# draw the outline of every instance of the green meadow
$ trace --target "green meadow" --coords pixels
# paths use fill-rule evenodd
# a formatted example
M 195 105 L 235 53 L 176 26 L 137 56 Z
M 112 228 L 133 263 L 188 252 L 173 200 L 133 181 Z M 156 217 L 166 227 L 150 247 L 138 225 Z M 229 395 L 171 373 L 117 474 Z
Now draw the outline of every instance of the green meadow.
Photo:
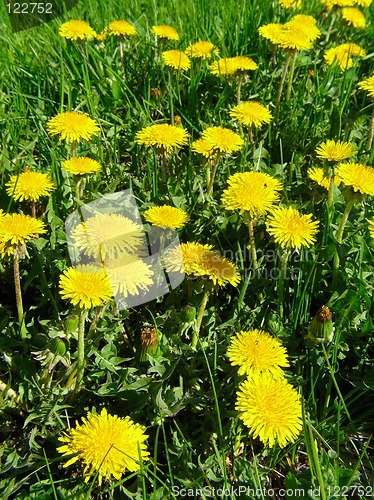
M 367 26 L 358 28 L 346 21 L 343 7 L 304 0 L 300 7 L 285 8 L 276 0 L 130 0 L 86 0 L 51 22 L 18 32 L 12 31 L 5 2 L 0 4 L 0 498 L 5 500 L 122 499 L 306 499 L 371 498 L 374 485 L 374 343 L 373 315 L 374 197 L 374 80 L 366 89 L 358 85 L 374 75 L 374 6 L 358 1 Z M 121 251 L 111 235 L 97 254 L 64 226 L 70 215 L 103 210 L 103 201 L 131 188 L 144 229 L 160 226 L 145 215 L 149 209 L 166 205 L 188 215 L 183 224 L 160 233 L 157 244 L 165 271 L 182 278 L 176 287 L 147 299 L 147 293 L 162 279 L 143 267 L 126 269 L 122 300 L 104 293 L 106 259 Z M 259 28 L 272 23 L 286 24 L 299 13 L 314 17 L 319 33 L 309 41 L 306 24 L 294 30 L 296 39 L 310 46 L 304 50 L 276 43 L 259 34 Z M 50 126 L 54 117 L 75 110 L 95 121 L 96 131 L 86 138 L 68 140 Z M 184 51 L 197 41 L 209 41 L 216 47 L 209 59 L 191 57 L 188 69 L 168 67 L 162 53 L 171 50 Z M 50 191 L 34 200 L 17 198 L 23 172 L 47 173 L 52 183 Z M 252 101 L 260 102 L 272 116 L 258 126 L 239 122 L 230 112 L 236 105 Z M 148 126 L 166 124 L 186 138 L 178 146 L 149 143 L 138 134 Z M 239 146 L 206 144 L 205 155 L 194 145 L 211 126 L 231 130 Z M 84 37 L 75 41 L 59 34 L 59 26 L 71 20 L 85 20 L 103 39 Z M 84 278 L 73 270 L 81 258 L 104 273 L 100 283 L 81 288 Z M 85 175 L 72 174 L 64 165 L 72 159 L 86 157 L 97 161 L 101 169 Z M 257 69 L 236 68 L 230 75 L 223 64 L 214 75 L 212 63 L 237 56 L 251 58 Z M 137 30 L 135 36 L 118 36 L 104 30 L 115 20 L 126 20 Z M 183 249 L 184 268 L 163 249 L 168 239 L 178 237 Z M 180 40 L 165 40 L 152 32 L 154 25 L 168 25 L 176 29 Z M 344 44 L 352 44 L 339 65 L 339 54 L 328 63 L 325 52 Z M 22 224 L 34 224 L 29 236 L 23 236 L 14 214 L 27 216 Z M 235 179 L 250 179 L 242 190 L 228 191 Z M 334 159 L 322 145 L 334 140 L 333 153 L 345 153 Z M 293 218 L 277 220 L 291 206 L 297 211 Z M 240 332 L 248 332 L 248 343 L 240 344 Z M 120 201 L 113 212 L 124 214 Z M 80 227 L 84 238 L 89 225 Z

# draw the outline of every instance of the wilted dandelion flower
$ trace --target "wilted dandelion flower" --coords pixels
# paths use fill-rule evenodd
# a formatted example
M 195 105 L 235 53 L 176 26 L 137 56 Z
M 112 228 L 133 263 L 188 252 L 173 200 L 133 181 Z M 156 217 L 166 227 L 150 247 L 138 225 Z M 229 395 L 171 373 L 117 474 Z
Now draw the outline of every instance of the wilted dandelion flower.
M 2 214 L 0 218 L 0 243 L 1 253 L 9 255 L 13 254 L 14 250 L 14 247 L 25 244 L 33 238 L 37 238 L 39 234 L 44 234 L 46 231 L 44 223 L 28 215 L 12 213 L 13 214 Z
M 241 384 L 237 393 L 237 400 L 235 408 L 239 413 L 239 417 L 249 429 L 254 438 L 258 438 L 266 445 L 273 447 L 276 440 L 280 447 L 284 447 L 289 443 L 294 442 L 302 428 L 302 410 L 299 393 L 287 382 L 285 378 L 275 378 L 269 373 L 255 374 Z
M 90 26 L 87 22 L 80 20 L 72 20 L 67 22 L 60 25 L 59 30 L 59 35 L 65 38 L 72 40 L 76 40 L 80 39 L 82 40 L 86 38 L 94 38 L 96 35 L 96 33 Z
M 368 221 L 369 225 L 368 228 L 369 226 L 369 231 L 372 238 L 374 238 L 374 218 L 369 220 Z
M 366 19 L 364 15 L 359 9 L 355 8 L 343 8 L 342 11 L 342 16 L 345 21 L 347 21 L 347 23 L 355 28 L 365 28 L 366 26 Z
M 142 292 L 147 291 L 154 283 L 152 277 L 154 273 L 149 265 L 136 256 L 126 255 L 116 260 L 108 260 L 105 264 L 105 269 L 111 285 L 114 296 L 123 295 L 126 299 L 129 295 L 133 296 L 138 295 Z
M 132 26 L 129 22 L 122 20 L 115 20 L 117 21 L 113 21 L 109 24 L 108 29 L 109 34 L 117 36 L 133 36 L 137 35 L 137 31 L 134 26 Z
M 374 168 L 358 163 L 349 162 L 339 164 L 336 168 L 336 174 L 340 177 L 342 182 L 347 186 L 352 187 L 355 192 L 359 192 L 362 194 L 374 195 Z
M 166 39 L 169 40 L 179 40 L 179 36 L 177 32 L 173 27 L 166 25 L 154 25 L 156 26 L 152 26 L 151 31 L 155 34 L 160 38 Z
M 60 113 L 48 121 L 47 126 L 48 132 L 52 135 L 60 135 L 59 140 L 65 140 L 68 142 L 78 142 L 83 139 L 88 141 L 100 131 L 96 121 L 85 114 L 77 111 Z
M 142 144 L 148 147 L 154 147 L 170 151 L 174 148 L 179 148 L 187 144 L 188 133 L 184 128 L 166 124 L 155 124 L 141 129 L 135 136 L 135 142 L 138 144 Z
M 271 41 L 271 43 L 276 44 L 276 45 L 281 43 L 283 30 L 283 24 L 279 23 L 270 23 L 260 27 L 258 31 L 261 36 Z
M 352 56 L 356 56 L 365 57 L 366 51 L 356 44 L 352 43 L 344 44 L 329 49 L 324 53 L 324 58 L 329 65 L 338 64 L 342 70 L 350 69 L 353 65 L 353 61 Z
M 82 175 L 99 172 L 102 168 L 100 164 L 96 161 L 88 157 L 73 157 L 68 160 L 64 161 L 61 165 L 61 169 L 70 173 L 74 175 Z
M 63 467 L 67 467 L 80 460 L 83 462 L 84 468 L 83 473 L 91 475 L 98 474 L 98 481 L 100 486 L 103 480 L 109 480 L 112 476 L 119 481 L 125 471 L 134 472 L 140 469 L 140 461 L 147 460 L 149 456 L 145 442 L 148 437 L 143 426 L 135 423 L 128 417 L 124 418 L 107 414 L 106 408 L 99 414 L 88 413 L 86 418 L 82 417 L 82 422 L 59 438 L 65 444 L 56 449 L 67 457 L 74 454 L 73 458 L 69 459 Z M 87 476 L 85 482 L 89 481 L 91 477 Z
M 89 309 L 90 307 L 100 306 L 105 302 L 110 300 L 112 295 L 112 290 L 106 273 L 103 268 L 88 264 L 84 265 L 79 265 L 75 268 L 71 267 L 67 268 L 60 277 L 59 285 L 62 298 L 70 301 L 73 305 L 77 305 L 81 308 Z
M 312 214 L 302 215 L 297 210 L 292 207 L 286 208 L 275 208 L 272 214 L 268 216 L 267 223 L 267 231 L 274 237 L 276 242 L 280 244 L 282 248 L 288 249 L 291 248 L 299 248 L 303 246 L 310 247 L 316 240 L 315 235 L 318 231 L 319 221 L 311 221 Z
M 243 139 L 237 134 L 231 130 L 223 127 L 218 126 L 216 127 L 208 127 L 202 134 L 202 138 L 211 146 L 214 151 L 222 153 L 230 154 L 236 151 L 240 150 L 244 143 Z
M 358 83 L 358 87 L 363 90 L 367 90 L 370 97 L 374 99 L 374 75 Z
M 319 185 L 327 190 L 329 190 L 331 181 L 331 177 L 326 177 L 325 173 L 323 168 L 314 167 L 308 170 L 308 175 L 310 179 L 318 183 Z M 336 174 L 334 177 L 334 185 L 339 186 L 341 179 Z
M 179 70 L 187 70 L 191 67 L 191 62 L 188 56 L 184 52 L 177 50 L 168 50 L 170 51 L 165 51 L 161 54 L 164 61 L 166 65 Z
M 144 241 L 144 233 L 142 227 L 128 218 L 120 214 L 112 213 L 99 213 L 89 218 L 84 222 L 80 223 L 72 232 L 71 237 L 75 245 L 89 257 L 99 258 L 103 260 L 110 259 L 116 259 L 125 253 L 129 254 L 138 251 L 142 248 Z
M 184 225 L 188 222 L 189 218 L 188 214 L 182 209 L 166 205 L 158 206 L 152 207 L 146 210 L 144 214 L 146 221 L 156 226 L 164 228 L 178 229 Z
M 215 156 L 218 150 L 214 150 L 212 146 L 206 139 L 200 138 L 192 143 L 191 148 L 191 150 L 198 153 L 203 155 L 207 159 L 211 158 Z
M 214 44 L 208 41 L 200 41 L 195 43 L 188 46 L 185 51 L 188 56 L 193 58 L 210 59 L 213 53 L 218 54 L 219 50 Z
M 222 202 L 226 209 L 233 210 L 239 210 L 240 213 L 248 212 L 252 218 L 256 218 L 264 214 L 272 208 L 273 204 L 279 200 L 279 191 L 283 189 L 281 182 L 266 173 L 258 172 L 246 172 L 242 173 L 236 173 L 229 177 L 228 182 L 229 186 L 224 192 L 222 198 Z
M 18 175 L 13 175 L 5 185 L 7 194 L 15 199 L 19 201 L 30 200 L 34 202 L 45 196 L 49 196 L 55 187 L 51 178 L 50 175 L 39 172 L 33 172 L 26 168 L 23 172 Z
M 275 378 L 285 376 L 281 367 L 288 367 L 287 352 L 278 339 L 274 338 L 268 333 L 261 330 L 255 329 L 250 331 L 242 331 L 230 339 L 230 345 L 227 350 L 227 354 L 233 366 L 239 366 L 238 374 L 251 376 L 257 373 L 271 373 Z
M 332 140 L 328 140 L 320 144 L 315 150 L 318 158 L 325 159 L 331 162 L 335 162 L 343 160 L 351 157 L 355 155 L 355 149 L 353 144 L 349 142 L 336 141 Z
M 260 103 L 256 101 L 248 101 L 233 107 L 229 112 L 231 117 L 235 120 L 241 123 L 250 127 L 252 126 L 259 127 L 264 123 L 270 123 L 272 116 L 266 107 Z

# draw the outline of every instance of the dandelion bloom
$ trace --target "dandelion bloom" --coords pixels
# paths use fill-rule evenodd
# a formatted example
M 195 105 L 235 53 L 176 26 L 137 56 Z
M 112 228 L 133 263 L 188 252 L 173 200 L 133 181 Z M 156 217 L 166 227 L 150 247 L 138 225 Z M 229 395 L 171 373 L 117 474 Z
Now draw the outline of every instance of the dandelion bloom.
M 89 257 L 93 257 L 101 260 L 112 259 L 116 259 L 125 253 L 129 254 L 139 251 L 143 247 L 144 241 L 144 233 L 142 227 L 128 218 L 120 214 L 112 213 L 99 213 L 89 218 L 77 226 L 71 233 L 72 242 Z
M 184 52 L 177 50 L 170 50 L 162 52 L 162 57 L 166 65 L 171 67 L 175 69 L 187 70 L 191 67 L 191 62 L 188 56 Z
M 0 223 L 0 244 L 1 254 L 5 253 L 9 255 L 12 254 L 15 246 L 24 245 L 33 238 L 37 238 L 39 234 L 44 234 L 46 231 L 44 223 L 28 215 L 12 213 L 13 214 L 4 214 L 1 210 Z
M 218 126 L 216 127 L 209 127 L 202 133 L 202 137 L 211 147 L 215 152 L 230 154 L 236 151 L 240 150 L 244 143 L 243 139 L 237 134 L 231 130 L 223 127 Z
M 170 151 L 174 148 L 178 147 L 179 148 L 187 144 L 188 133 L 184 128 L 166 124 L 156 124 L 144 128 L 135 134 L 135 142 L 138 144 L 142 144 L 148 147 L 154 147 Z
M 230 340 L 230 346 L 228 347 L 227 354 L 233 366 L 239 366 L 238 374 L 251 376 L 256 373 L 270 373 L 275 377 L 282 377 L 284 373 L 281 367 L 288 367 L 287 352 L 278 339 L 274 338 L 268 333 L 261 330 L 256 329 L 249 331 L 242 331 Z
M 358 83 L 358 87 L 363 90 L 367 90 L 370 97 L 374 99 L 374 75 Z
M 365 57 L 366 51 L 356 44 L 352 43 L 346 43 L 329 49 L 325 52 L 324 57 L 325 60 L 329 65 L 338 64 L 342 70 L 350 69 L 353 65 L 353 61 L 352 56 L 356 56 Z
M 209 69 L 210 73 L 217 76 L 230 76 L 235 74 L 238 68 L 232 59 L 233 58 L 223 58 L 210 64 Z
M 302 215 L 297 210 L 292 207 L 286 208 L 276 208 L 267 220 L 267 231 L 274 237 L 276 242 L 280 244 L 282 248 L 288 249 L 291 248 L 299 248 L 303 246 L 310 247 L 316 240 L 315 235 L 318 231 L 319 221 L 311 221 L 312 214 Z
M 137 35 L 137 31 L 129 22 L 122 20 L 115 20 L 117 21 L 113 21 L 109 24 L 108 29 L 109 34 L 117 36 L 133 36 Z
M 188 222 L 189 218 L 188 214 L 182 209 L 166 205 L 158 206 L 152 207 L 146 210 L 144 214 L 146 221 L 158 227 L 176 229 L 180 228 Z
M 310 179 L 318 183 L 319 185 L 327 190 L 329 190 L 331 182 L 331 177 L 326 177 L 325 173 L 323 168 L 313 167 L 308 170 L 308 175 Z M 334 178 L 334 184 L 338 187 L 341 182 L 341 178 L 340 180 L 339 176 L 335 175 Z
M 204 157 L 208 159 L 214 157 L 218 150 L 214 150 L 212 146 L 206 139 L 200 138 L 192 143 L 191 147 L 192 151 L 196 152 L 203 155 Z
M 369 231 L 372 238 L 374 238 L 374 218 L 369 220 L 368 221 L 369 225 L 368 228 L 369 226 Z
M 187 55 L 193 58 L 210 59 L 213 53 L 218 54 L 219 50 L 214 44 L 208 41 L 200 41 L 195 43 L 188 46 L 185 51 Z
M 242 71 L 253 70 L 258 69 L 258 65 L 254 62 L 252 58 L 245 56 L 235 56 L 231 58 L 232 63 L 236 66 L 237 70 L 238 71 Z
M 355 192 L 359 192 L 362 194 L 374 195 L 374 168 L 358 163 L 349 162 L 340 164 L 336 168 L 336 174 L 340 177 L 342 182 L 347 186 L 351 186 Z
M 70 173 L 74 175 L 83 175 L 92 173 L 96 173 L 102 169 L 101 165 L 96 161 L 88 157 L 73 157 L 68 160 L 64 161 L 61 165 L 61 169 Z
M 105 41 L 108 36 L 109 32 L 108 27 L 105 27 L 103 31 L 100 33 L 96 34 L 95 38 L 98 42 L 102 42 Z
M 279 200 L 279 191 L 283 189 L 281 182 L 266 173 L 258 172 L 245 172 L 243 173 L 236 173 L 229 177 L 228 182 L 229 186 L 224 192 L 222 198 L 222 202 L 226 209 L 233 210 L 239 210 L 240 213 L 248 212 L 254 218 L 263 215 L 272 208 L 273 204 Z
M 63 467 L 67 467 L 79 460 L 83 461 L 84 468 L 83 472 L 91 475 L 98 474 L 98 481 L 100 486 L 103 480 L 109 480 L 112 476 L 119 481 L 125 471 L 135 472 L 140 469 L 140 461 L 147 460 L 149 456 L 145 442 L 148 437 L 143 426 L 135 423 L 128 417 L 124 418 L 108 414 L 105 408 L 98 414 L 88 413 L 86 418 L 82 418 L 83 423 L 70 430 L 58 439 L 65 444 L 56 449 L 65 456 L 75 455 Z M 89 481 L 91 477 L 87 476 L 85 482 Z
M 331 10 L 334 6 L 343 7 L 351 6 L 355 5 L 356 2 L 357 4 L 357 0 L 322 0 L 322 2 L 324 6 L 327 10 Z
M 325 142 L 321 143 L 321 145 L 316 148 L 317 157 L 323 159 L 333 162 L 340 161 L 351 157 L 355 155 L 355 149 L 353 144 L 349 142 L 336 141 L 332 140 L 328 140 Z
M 237 287 L 241 279 L 237 268 L 232 261 L 222 256 L 216 251 L 203 252 L 202 261 L 195 269 L 194 273 L 198 276 L 205 276 L 211 280 L 214 285 L 224 286 L 227 284 Z
M 297 8 L 301 8 L 302 4 L 302 1 L 300 0 L 277 0 L 279 1 L 279 5 L 285 8 L 293 8 L 293 7 Z
M 355 28 L 365 28 L 366 26 L 366 19 L 364 15 L 359 9 L 355 8 L 343 8 L 342 11 L 342 17 L 347 23 Z
M 63 37 L 74 41 L 80 39 L 82 40 L 86 38 L 94 38 L 96 35 L 96 33 L 90 26 L 87 22 L 80 20 L 72 20 L 67 22 L 60 25 L 59 30 L 59 35 Z
M 321 31 L 317 27 L 317 20 L 313 17 L 308 15 L 300 14 L 295 16 L 288 22 L 283 25 L 285 30 L 289 29 L 293 29 L 293 28 L 302 30 L 307 36 L 311 41 L 314 41 L 321 36 Z
M 360 7 L 368 8 L 371 4 L 373 0 L 354 0 L 354 4 Z
M 302 410 L 299 393 L 287 382 L 285 378 L 275 378 L 269 373 L 261 373 L 254 375 L 241 384 L 237 393 L 237 400 L 235 408 L 239 413 L 239 417 L 249 429 L 254 438 L 258 438 L 266 445 L 273 447 L 276 439 L 280 447 L 284 447 L 289 443 L 294 442 L 302 428 Z
M 271 41 L 271 43 L 276 44 L 280 44 L 282 39 L 283 28 L 283 24 L 279 23 L 269 23 L 259 28 L 259 33 L 262 37 L 267 39 Z
M 120 295 L 125 297 L 138 295 L 142 292 L 146 292 L 154 283 L 152 277 L 154 273 L 149 265 L 136 256 L 126 255 L 116 260 L 108 260 L 105 264 L 105 269 L 113 291 L 113 295 L 116 296 Z
M 80 265 L 74 268 L 72 267 L 67 268 L 60 277 L 59 284 L 61 298 L 68 300 L 74 305 L 78 305 L 79 307 L 88 309 L 92 307 L 100 306 L 105 302 L 110 300 L 112 295 L 112 290 L 106 273 L 104 269 L 90 264 Z
M 235 120 L 241 123 L 250 127 L 254 125 L 256 127 L 260 127 L 264 123 L 270 123 L 272 116 L 266 107 L 260 103 L 255 101 L 248 101 L 233 107 L 230 111 L 230 116 Z
M 52 179 L 49 175 L 39 172 L 33 172 L 27 169 L 18 175 L 13 175 L 6 184 L 6 191 L 8 195 L 19 201 L 30 200 L 34 202 L 45 196 L 49 196 L 51 192 L 55 189 Z
M 177 31 L 173 27 L 166 25 L 154 25 L 156 26 L 152 26 L 151 31 L 159 37 L 159 38 L 163 38 L 169 40 L 179 40 L 179 35 Z
M 85 114 L 77 111 L 72 111 L 61 113 L 50 119 L 47 124 L 47 130 L 52 135 L 60 135 L 59 140 L 65 140 L 68 142 L 78 142 L 83 139 L 88 141 L 100 131 L 96 121 Z
M 310 37 L 303 30 L 298 27 L 294 27 L 292 26 L 286 29 L 284 28 L 280 37 L 279 46 L 285 49 L 297 50 L 298 51 L 303 50 L 307 50 L 312 48 L 312 42 Z

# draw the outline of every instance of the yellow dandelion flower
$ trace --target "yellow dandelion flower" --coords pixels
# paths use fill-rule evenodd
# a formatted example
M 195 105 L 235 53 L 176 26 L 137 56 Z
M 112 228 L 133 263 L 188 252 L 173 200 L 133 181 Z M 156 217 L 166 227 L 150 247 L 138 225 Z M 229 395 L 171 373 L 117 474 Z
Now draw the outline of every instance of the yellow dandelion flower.
M 259 127 L 264 123 L 270 123 L 272 116 L 266 107 L 260 103 L 256 101 L 248 101 L 233 107 L 229 112 L 231 117 L 235 120 L 241 123 L 250 127 L 252 126 Z
M 276 208 L 271 215 L 268 216 L 267 223 L 267 231 L 274 237 L 276 242 L 280 244 L 282 248 L 288 249 L 291 248 L 299 248 L 303 246 L 310 247 L 316 240 L 315 235 L 318 231 L 319 221 L 311 221 L 312 214 L 302 215 L 297 210 L 292 207 L 286 208 Z
M 266 445 L 273 447 L 276 440 L 280 447 L 285 447 L 287 444 L 295 441 L 302 428 L 302 410 L 300 397 L 296 390 L 289 384 L 285 378 L 274 378 L 270 373 L 261 373 L 254 375 L 241 384 L 237 393 L 237 400 L 235 408 L 239 413 L 239 417 L 249 429 L 254 438 L 258 438 Z
M 101 42 L 105 41 L 108 36 L 109 32 L 108 27 L 105 27 L 103 31 L 100 33 L 96 34 L 95 39 L 100 42 Z
M 212 56 L 212 54 L 218 54 L 219 50 L 214 44 L 208 41 L 200 41 L 193 44 L 190 44 L 185 51 L 188 56 L 193 58 L 210 59 Z
M 135 136 L 135 142 L 138 144 L 142 144 L 148 147 L 154 147 L 170 151 L 174 148 L 179 148 L 187 144 L 188 132 L 182 127 L 178 127 L 167 124 L 157 124 L 142 128 Z
M 355 192 L 359 192 L 362 194 L 374 195 L 374 168 L 358 163 L 349 162 L 339 164 L 336 168 L 336 174 L 340 177 L 342 182 L 347 186 L 351 186 Z
M 61 169 L 70 173 L 74 175 L 82 175 L 99 172 L 102 168 L 100 164 L 96 161 L 88 157 L 73 157 L 68 160 L 64 161 L 61 165 Z
M 336 141 L 332 140 L 328 140 L 325 142 L 321 143 L 321 145 L 316 148 L 317 157 L 323 159 L 333 162 L 340 161 L 351 157 L 355 155 L 355 149 L 353 144 L 349 142 Z
M 154 25 L 156 26 L 152 26 L 151 31 L 160 38 L 163 38 L 169 40 L 179 40 L 179 35 L 177 31 L 173 27 L 166 25 Z
M 203 132 L 202 137 L 215 151 L 222 153 L 230 154 L 236 151 L 240 150 L 244 143 L 243 139 L 236 133 L 229 129 L 217 126 L 218 127 L 209 127 Z
M 313 167 L 308 170 L 308 175 L 310 179 L 318 183 L 319 185 L 327 190 L 329 190 L 331 181 L 331 178 L 325 176 L 325 173 L 323 168 Z M 335 175 L 334 178 L 334 182 L 337 187 L 341 182 L 341 180 L 339 176 Z
M 112 290 L 106 273 L 104 269 L 90 264 L 79 265 L 75 268 L 71 267 L 67 268 L 60 277 L 59 284 L 61 298 L 68 300 L 74 305 L 78 305 L 79 307 L 88 309 L 93 307 L 100 306 L 105 302 L 110 300 L 112 295 Z
M 358 83 L 358 87 L 363 90 L 367 90 L 370 97 L 374 99 L 374 75 Z
M 276 179 L 266 173 L 258 172 L 245 172 L 243 173 L 236 173 L 229 177 L 228 182 L 229 186 L 224 192 L 222 198 L 222 202 L 226 209 L 231 210 L 239 210 L 240 213 L 249 212 L 252 218 L 256 218 L 264 214 L 273 207 L 273 204 L 279 200 L 279 193 L 283 188 L 282 184 Z
M 210 72 L 211 73 L 216 76 L 231 76 L 235 74 L 238 69 L 236 64 L 233 60 L 233 58 L 223 58 L 210 64 L 209 68 L 208 68 Z
M 342 17 L 349 25 L 354 27 L 355 28 L 365 28 L 366 26 L 366 19 L 364 15 L 359 9 L 355 8 L 343 8 L 342 11 Z
M 237 287 L 241 279 L 237 268 L 231 260 L 221 256 L 218 252 L 210 250 L 202 253 L 201 260 L 199 263 L 194 266 L 194 276 L 205 276 L 211 280 L 214 285 L 224 286 L 227 284 Z
M 374 218 L 369 220 L 368 221 L 369 225 L 368 228 L 369 226 L 369 231 L 372 238 L 374 238 Z
M 208 159 L 213 157 L 217 154 L 217 150 L 214 150 L 211 144 L 206 139 L 200 138 L 192 143 L 191 148 L 191 150 L 198 153 L 203 155 L 204 157 Z
M 7 194 L 15 199 L 19 201 L 30 200 L 34 202 L 45 196 L 49 196 L 51 192 L 55 189 L 52 179 L 49 175 L 39 172 L 33 172 L 27 169 L 20 174 L 11 176 L 9 182 L 5 184 Z
M 83 113 L 75 111 L 61 113 L 50 119 L 47 124 L 47 130 L 52 135 L 60 135 L 59 140 L 65 140 L 68 142 L 78 142 L 83 139 L 89 141 L 91 137 L 98 134 L 99 128 L 96 121 L 91 118 L 87 115 Z
M 321 36 L 321 31 L 317 27 L 317 23 L 316 19 L 311 16 L 303 14 L 300 14 L 295 16 L 288 22 L 283 25 L 285 30 L 294 28 L 299 29 L 304 32 L 306 36 L 311 40 L 309 41 L 314 41 Z
M 39 234 L 44 234 L 46 231 L 44 223 L 28 215 L 12 213 L 13 214 L 5 214 L 2 212 L 0 219 L 0 246 L 1 254 L 5 254 L 9 255 L 13 254 L 14 247 L 25 244 L 33 238 L 37 238 Z
M 322 0 L 322 2 L 324 6 L 327 10 L 331 10 L 334 6 L 343 7 L 347 7 L 352 6 L 355 4 L 356 0 Z
M 358 6 L 361 7 L 367 8 L 371 5 L 373 0 L 353 0 L 353 4 Z
M 291 8 L 301 8 L 302 4 L 302 1 L 300 0 L 277 0 L 279 1 L 279 5 L 283 7 L 288 9 Z
M 358 57 L 365 57 L 366 51 L 356 44 L 352 43 L 344 44 L 329 49 L 325 52 L 324 57 L 325 60 L 329 65 L 338 64 L 342 70 L 350 69 L 353 65 L 353 61 L 352 56 Z
M 109 24 L 108 29 L 109 34 L 117 36 L 133 36 L 137 35 L 137 31 L 134 26 L 132 26 L 129 22 L 122 20 L 115 20 L 117 21 L 113 21 Z
M 161 54 L 164 61 L 166 65 L 179 70 L 187 70 L 191 67 L 191 62 L 188 56 L 184 52 L 177 50 L 168 50 L 170 51 L 165 51 Z
M 274 338 L 268 333 L 261 330 L 255 329 L 250 331 L 242 331 L 230 340 L 230 346 L 228 347 L 227 354 L 233 366 L 239 366 L 238 374 L 251 376 L 256 373 L 266 372 L 271 374 L 275 377 L 283 377 L 284 373 L 281 367 L 288 367 L 287 352 L 278 339 Z
M 89 257 L 93 257 L 101 260 L 112 259 L 116 259 L 124 254 L 130 254 L 136 252 L 140 252 L 144 244 L 144 233 L 142 227 L 128 218 L 120 214 L 112 213 L 99 213 L 89 218 L 77 226 L 71 233 L 72 242 L 77 246 L 79 250 Z
M 299 51 L 302 50 L 307 50 L 312 48 L 312 43 L 310 37 L 306 34 L 304 30 L 294 26 L 290 26 L 289 28 L 284 28 L 280 37 L 279 46 L 285 49 L 290 49 Z
M 153 225 L 165 228 L 177 229 L 183 226 L 188 222 L 189 218 L 188 214 L 182 209 L 166 205 L 158 206 L 152 207 L 146 210 L 144 214 L 145 220 Z
M 63 37 L 74 41 L 79 39 L 83 40 L 87 37 L 88 38 L 95 38 L 96 33 L 90 26 L 87 22 L 80 20 L 72 20 L 67 22 L 60 25 L 59 30 L 59 35 Z
M 130 295 L 134 296 L 147 291 L 154 283 L 152 277 L 154 274 L 150 266 L 138 257 L 129 255 L 127 255 L 116 260 L 108 260 L 105 264 L 105 270 L 109 279 L 115 298 L 119 295 L 123 296 L 126 298 Z
M 188 275 L 194 275 L 194 269 L 202 264 L 202 256 L 204 253 L 212 250 L 212 245 L 202 244 L 195 242 L 190 242 L 186 243 L 182 243 L 169 250 L 163 260 L 163 264 L 167 272 L 171 272 L 184 273 Z
M 242 71 L 253 70 L 258 69 L 258 65 L 254 62 L 252 58 L 245 56 L 235 56 L 231 58 L 232 63 L 237 67 L 237 71 Z
M 92 475 L 98 474 L 98 482 L 100 486 L 103 480 L 110 480 L 112 475 L 117 481 L 121 479 L 122 475 L 126 470 L 134 472 L 140 469 L 140 461 L 148 460 L 149 456 L 145 442 L 148 437 L 145 433 L 145 427 L 133 422 L 128 416 L 124 418 L 108 414 L 105 408 L 98 414 L 88 413 L 86 418 L 82 417 L 82 422 L 58 439 L 65 444 L 56 449 L 65 456 L 76 455 L 63 466 L 66 467 L 80 460 L 83 462 L 84 468 L 83 472 Z M 85 482 L 90 481 L 90 476 L 86 476 Z
M 269 23 L 259 28 L 259 33 L 262 37 L 267 39 L 271 41 L 271 43 L 276 44 L 280 44 L 282 40 L 283 26 L 283 24 L 279 23 Z

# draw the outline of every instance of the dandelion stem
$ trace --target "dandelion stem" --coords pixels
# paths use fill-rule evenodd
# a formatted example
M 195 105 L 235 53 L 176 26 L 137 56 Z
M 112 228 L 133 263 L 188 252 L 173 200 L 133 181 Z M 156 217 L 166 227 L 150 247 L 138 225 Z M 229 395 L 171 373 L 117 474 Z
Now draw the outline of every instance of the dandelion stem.
M 214 165 L 213 166 L 210 177 L 210 180 L 207 189 L 207 195 L 208 195 L 212 194 L 213 190 L 213 186 L 215 177 L 217 170 L 220 158 L 219 154 Z
M 356 196 L 352 195 L 348 201 L 343 214 L 338 230 L 336 234 L 336 245 L 334 254 L 333 269 L 333 284 L 337 283 L 336 282 L 339 266 L 339 258 L 338 247 L 341 244 L 344 230 L 347 221 L 351 210 L 356 201 Z
M 239 74 L 238 79 L 237 96 L 237 104 L 239 105 L 241 101 L 241 88 L 243 80 L 243 75 L 241 74 Z
M 256 271 L 258 268 L 257 254 L 256 249 L 254 233 L 254 222 L 252 218 L 249 214 L 245 214 L 245 221 L 248 227 L 249 231 L 249 237 L 250 241 L 251 253 L 253 269 Z
M 26 330 L 25 323 L 23 305 L 22 294 L 20 280 L 19 257 L 19 247 L 15 247 L 13 256 L 14 258 L 14 279 L 16 298 L 18 317 L 20 327 L 20 331 L 22 342 L 26 339 L 27 328 Z
M 275 113 L 275 119 L 277 119 L 278 118 L 280 102 L 284 84 L 287 73 L 288 68 L 292 57 L 292 53 L 290 53 L 287 58 L 281 77 L 280 83 L 278 91 L 276 104 Z
M 204 290 L 204 294 L 201 302 L 196 321 L 196 325 L 193 334 L 191 345 L 192 348 L 196 348 L 198 342 L 202 321 L 203 316 L 209 299 L 210 291 L 211 291 L 209 286 L 209 289 L 205 284 Z
M 36 219 L 36 205 L 34 201 L 32 201 L 31 204 L 31 209 L 32 217 Z
M 292 84 L 295 67 L 296 60 L 297 56 L 297 51 L 294 51 L 292 58 L 290 72 L 287 89 L 286 98 L 286 102 L 289 102 L 291 95 Z
M 332 14 L 331 20 L 326 36 L 325 42 L 328 42 L 329 38 L 331 34 L 332 29 L 337 15 L 337 11 L 335 10 Z
M 284 314 L 284 285 L 287 266 L 288 258 L 288 251 L 286 250 L 283 254 L 281 258 L 281 266 L 278 287 L 279 303 L 279 307 L 280 319 L 283 320 Z
M 368 138 L 367 147 L 367 151 L 370 152 L 373 140 L 374 134 L 374 108 L 373 106 L 373 111 L 372 113 L 370 129 Z
M 78 393 L 81 387 L 84 373 L 85 363 L 85 341 L 84 337 L 85 333 L 85 322 L 87 315 L 87 309 L 82 309 L 80 313 L 78 331 L 78 344 L 77 365 L 77 369 L 76 382 L 74 392 Z

